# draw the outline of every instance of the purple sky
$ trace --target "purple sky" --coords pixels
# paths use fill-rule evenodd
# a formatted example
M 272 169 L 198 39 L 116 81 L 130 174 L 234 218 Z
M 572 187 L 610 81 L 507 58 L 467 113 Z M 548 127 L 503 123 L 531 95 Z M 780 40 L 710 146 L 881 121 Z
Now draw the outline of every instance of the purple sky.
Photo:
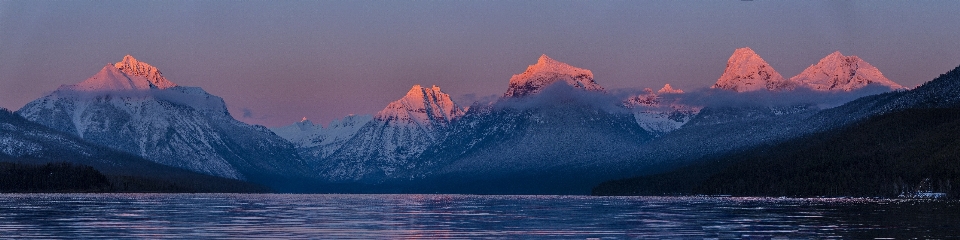
M 597 82 L 607 88 L 659 88 L 665 83 L 687 90 L 709 87 L 720 76 L 733 49 L 749 45 L 787 79 L 837 49 L 846 55 L 857 55 L 880 69 L 889 79 L 911 88 L 960 65 L 960 1 L 756 1 L 389 1 L 247 1 L 143 1 L 0 1 L 0 107 L 16 109 L 64 84 L 77 83 L 96 73 L 104 64 L 120 61 L 126 53 L 159 68 L 168 79 L 180 85 L 198 86 L 225 99 L 233 115 L 244 122 L 274 126 L 285 125 L 305 117 L 324 123 L 349 114 L 373 114 L 400 97 L 414 84 L 438 85 L 457 100 L 503 94 L 512 75 L 521 72 L 542 54 L 594 72 Z

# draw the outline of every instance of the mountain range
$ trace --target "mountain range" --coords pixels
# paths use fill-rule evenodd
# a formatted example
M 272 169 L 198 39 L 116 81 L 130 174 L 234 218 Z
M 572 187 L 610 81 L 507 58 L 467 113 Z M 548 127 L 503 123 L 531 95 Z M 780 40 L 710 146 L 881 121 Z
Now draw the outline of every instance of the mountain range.
M 880 71 L 860 58 L 834 52 L 791 79 L 784 78 L 750 48 L 736 49 L 720 77 L 710 89 L 684 91 L 667 84 L 657 91 L 651 89 L 627 94 L 602 87 L 590 70 L 575 67 L 543 55 L 534 64 L 509 79 L 505 93 L 495 101 L 458 104 L 438 86 L 418 85 L 374 115 L 349 115 L 322 126 L 307 119 L 283 127 L 273 128 L 245 124 L 231 117 L 223 100 L 196 87 L 182 87 L 165 78 L 157 68 L 126 55 L 122 61 L 104 66 L 97 74 L 77 84 L 63 86 L 15 112 L 26 121 L 72 139 L 155 165 L 218 178 L 250 182 L 285 192 L 431 192 L 513 194 L 586 194 L 594 186 L 607 180 L 659 173 L 700 163 L 705 158 L 755 149 L 759 146 L 788 142 L 801 137 L 842 128 L 877 115 L 926 104 L 954 107 L 959 95 L 928 93 L 936 81 L 909 91 L 883 76 Z M 2 148 L 9 157 L 32 148 L 28 146 L 8 139 Z
M 788 139 L 819 129 L 799 127 L 805 119 L 822 110 L 817 99 L 807 101 L 789 92 L 810 92 L 827 96 L 864 94 L 861 89 L 872 85 L 888 89 L 902 88 L 878 74 L 855 74 L 845 82 L 867 82 L 846 88 L 816 89 L 807 84 L 784 79 L 749 48 L 736 50 L 728 63 L 728 68 L 712 90 L 702 93 L 686 93 L 667 84 L 656 92 L 650 89 L 626 99 L 620 99 L 608 93 L 595 79 L 591 71 L 575 67 L 543 55 L 523 72 L 512 76 L 502 97 L 491 103 L 475 103 L 462 112 L 450 108 L 440 113 L 433 111 L 441 106 L 456 106 L 446 97 L 433 97 L 419 86 L 414 86 L 406 96 L 388 106 L 375 117 L 351 116 L 347 119 L 366 119 L 359 124 L 342 125 L 335 121 L 325 128 L 303 122 L 272 130 L 294 142 L 300 141 L 303 153 L 327 181 L 336 182 L 365 190 L 411 192 L 514 193 L 578 193 L 601 181 L 683 164 L 704 155 L 727 152 L 766 142 Z M 832 54 L 814 66 L 849 66 L 845 68 L 814 68 L 833 75 L 872 71 L 868 64 L 855 57 L 836 57 Z M 758 92 L 773 102 L 750 105 L 714 105 L 699 103 L 689 98 L 743 98 L 751 102 Z M 427 126 L 431 127 L 400 128 L 387 123 L 386 119 L 401 119 L 408 126 Z M 398 132 L 412 137 L 416 133 L 430 137 L 396 139 Z M 401 102 L 417 102 L 418 107 L 399 107 Z M 855 65 L 832 64 L 855 58 Z M 786 103 L 777 103 L 781 98 L 800 98 Z M 305 142 L 299 136 L 315 136 Z
M 821 129 L 828 129 L 778 143 L 767 143 L 730 153 L 704 157 L 692 164 L 661 173 L 605 182 L 595 187 L 592 194 L 600 195 L 662 195 L 685 194 L 716 194 L 746 196 L 799 196 L 803 197 L 824 196 L 911 197 L 926 192 L 944 193 L 954 197 L 960 194 L 960 185 L 955 184 L 960 178 L 960 142 L 956 137 L 960 132 L 960 94 L 960 66 L 934 80 L 912 90 L 886 93 L 861 98 L 838 107 L 822 111 L 808 118 L 807 125 L 819 125 Z M 840 122 L 822 121 L 826 119 L 840 120 Z

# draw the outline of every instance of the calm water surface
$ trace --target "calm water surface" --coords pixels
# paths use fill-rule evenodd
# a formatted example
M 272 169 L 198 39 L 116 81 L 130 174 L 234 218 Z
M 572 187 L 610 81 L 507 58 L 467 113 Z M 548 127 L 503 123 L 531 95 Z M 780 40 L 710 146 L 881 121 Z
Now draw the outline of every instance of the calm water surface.
M 157 238 L 328 239 L 334 238 L 377 239 L 419 238 L 434 239 L 475 239 L 480 238 L 541 239 L 771 239 L 848 238 L 861 239 L 888 238 L 960 238 L 960 203 L 952 201 L 914 200 L 735 198 L 685 197 L 508 196 L 438 195 L 274 195 L 252 194 L 0 194 L 0 238 Z

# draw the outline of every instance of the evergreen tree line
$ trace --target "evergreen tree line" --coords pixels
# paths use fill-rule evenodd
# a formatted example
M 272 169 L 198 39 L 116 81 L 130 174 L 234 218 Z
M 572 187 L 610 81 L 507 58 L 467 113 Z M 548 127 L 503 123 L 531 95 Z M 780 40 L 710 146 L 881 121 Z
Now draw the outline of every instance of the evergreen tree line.
M 111 183 L 109 179 L 94 168 L 88 166 L 76 165 L 64 162 L 58 163 L 49 163 L 41 165 L 10 163 L 0 163 L 0 192 L 102 192 L 111 189 Z
M 0 162 L 0 193 L 35 193 L 42 192 L 75 193 L 133 192 L 265 192 L 267 189 L 238 181 L 232 186 L 215 181 L 204 181 L 204 179 L 193 179 L 183 180 L 173 179 L 169 180 L 127 175 L 106 175 L 90 166 L 65 162 L 38 164 L 7 162 Z

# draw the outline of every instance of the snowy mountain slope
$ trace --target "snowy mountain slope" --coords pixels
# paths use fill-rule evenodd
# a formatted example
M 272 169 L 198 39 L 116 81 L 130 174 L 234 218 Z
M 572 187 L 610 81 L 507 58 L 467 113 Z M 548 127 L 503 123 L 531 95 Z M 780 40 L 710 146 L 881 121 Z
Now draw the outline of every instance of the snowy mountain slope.
M 643 129 L 656 135 L 661 135 L 677 129 L 681 127 L 698 114 L 702 107 L 694 106 L 690 106 L 678 103 L 678 101 L 684 91 L 677 89 L 673 89 L 668 83 L 665 86 L 655 93 L 649 88 L 645 89 L 645 93 L 630 98 L 624 101 L 623 105 L 632 110 L 634 116 L 637 122 Z
M 562 82 L 573 87 L 590 91 L 605 91 L 602 87 L 594 81 L 593 73 L 589 70 L 574 67 L 562 62 L 557 61 L 550 58 L 544 54 L 538 60 L 536 64 L 528 66 L 525 72 L 512 76 L 509 83 L 509 88 L 503 97 L 521 97 L 538 93 L 545 87 L 558 82 Z
M 122 62 L 104 67 L 100 72 L 79 84 L 63 86 L 49 95 L 33 101 L 16 112 L 21 116 L 54 129 L 76 135 L 86 140 L 137 155 L 158 163 L 222 177 L 258 181 L 267 181 L 271 178 L 287 176 L 299 177 L 305 175 L 303 164 L 292 145 L 263 127 L 247 125 L 234 119 L 230 116 L 222 99 L 207 93 L 199 88 L 177 86 L 164 78 L 156 68 L 127 56 Z
M 875 67 L 856 56 L 844 56 L 838 50 L 823 58 L 816 64 L 810 66 L 798 75 L 791 78 L 790 81 L 797 83 L 802 86 L 816 90 L 825 91 L 850 91 L 864 87 L 870 84 L 877 84 L 889 87 L 892 90 L 902 89 L 902 86 L 888 79 Z
M 726 68 L 721 76 L 711 88 L 725 89 L 740 92 L 746 92 L 764 89 L 771 91 L 780 91 L 791 90 L 796 87 L 794 83 L 785 79 L 777 72 L 765 61 L 750 48 L 746 47 L 737 49 L 728 60 Z
M 216 192 L 223 191 L 257 191 L 260 187 L 241 182 L 201 174 L 177 168 L 161 165 L 131 154 L 125 153 L 99 145 L 91 143 L 72 135 L 54 130 L 30 121 L 4 109 L 0 109 L 0 162 L 10 162 L 30 164 L 41 164 L 59 162 L 66 162 L 94 167 L 97 171 L 109 176 L 124 176 L 124 179 L 137 178 L 142 185 L 146 181 L 156 183 L 168 190 Z M 141 190 L 156 191 L 163 190 L 143 185 L 129 190 Z M 123 191 L 122 186 L 115 190 Z
M 672 105 L 670 108 L 651 109 L 647 108 L 635 108 L 637 109 L 634 113 L 635 120 L 643 129 L 658 136 L 675 130 L 680 128 L 687 123 L 691 119 L 699 113 L 700 108 L 696 107 L 688 108 L 681 106 L 677 106 L 675 109 Z
M 323 178 L 336 182 L 352 181 L 375 182 L 394 175 L 398 171 L 412 168 L 416 163 L 412 161 L 424 151 L 437 143 L 448 125 L 464 114 L 464 110 L 458 106 L 437 85 L 429 88 L 414 85 L 404 97 L 391 103 L 363 125 L 350 137 L 337 146 L 330 146 L 337 149 L 328 155 L 324 155 L 325 149 L 309 148 L 301 150 L 316 166 Z

